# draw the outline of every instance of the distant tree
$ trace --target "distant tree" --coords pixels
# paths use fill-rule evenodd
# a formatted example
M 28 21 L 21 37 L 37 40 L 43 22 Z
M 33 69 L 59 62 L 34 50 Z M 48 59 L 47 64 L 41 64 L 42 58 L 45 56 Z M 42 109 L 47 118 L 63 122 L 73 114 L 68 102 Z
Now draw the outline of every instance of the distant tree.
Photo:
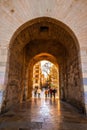
M 42 70 L 45 74 L 46 72 L 47 80 L 47 84 L 52 87 L 55 87 L 56 88 L 58 84 L 58 74 L 56 66 L 49 62 L 47 62 L 42 66 Z
M 47 62 L 42 66 L 42 70 L 45 74 L 46 72 L 47 82 L 49 86 L 51 83 L 51 74 L 50 76 L 51 63 L 50 62 Z

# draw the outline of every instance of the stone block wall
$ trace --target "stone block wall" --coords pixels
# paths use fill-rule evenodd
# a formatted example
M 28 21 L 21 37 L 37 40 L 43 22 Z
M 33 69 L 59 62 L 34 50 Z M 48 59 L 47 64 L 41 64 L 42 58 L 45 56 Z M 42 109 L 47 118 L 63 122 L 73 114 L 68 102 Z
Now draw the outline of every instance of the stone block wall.
M 86 110 L 87 112 L 87 48 L 85 47 L 81 49 L 81 54 L 82 68 L 82 73 L 83 79 L 84 93 L 84 97 Z
M 5 80 L 6 64 L 7 62 L 7 51 L 8 51 L 6 47 L 1 47 L 0 50 L 0 110 L 1 112 L 1 108 L 4 96 L 5 88 L 4 80 Z
M 17 48 L 14 49 L 10 48 L 9 53 L 11 54 L 8 54 L 8 58 L 7 65 L 9 62 L 9 66 L 7 68 L 9 69 L 5 72 L 9 74 L 5 77 L 8 78 L 6 83 L 4 84 L 6 84 L 4 93 L 4 97 L 3 102 L 2 111 L 4 111 L 4 107 L 6 109 L 10 108 L 10 105 L 12 108 L 12 104 L 13 105 L 20 102 L 21 98 L 22 91 L 23 87 L 22 88 L 23 84 L 23 77 L 24 79 L 23 75 L 24 73 L 23 71 L 24 67 L 23 60 L 23 56 L 22 52 L 21 55 L 18 50 L 17 49 Z
M 62 64 L 60 68 L 60 87 L 61 95 L 60 93 L 61 98 L 60 96 L 61 99 L 70 103 L 79 109 L 80 112 L 84 113 L 86 112 L 85 108 L 84 95 L 84 90 L 83 83 L 82 74 L 80 66 L 80 62 L 79 57 L 77 57 L 73 56 L 73 57 L 69 59 Z

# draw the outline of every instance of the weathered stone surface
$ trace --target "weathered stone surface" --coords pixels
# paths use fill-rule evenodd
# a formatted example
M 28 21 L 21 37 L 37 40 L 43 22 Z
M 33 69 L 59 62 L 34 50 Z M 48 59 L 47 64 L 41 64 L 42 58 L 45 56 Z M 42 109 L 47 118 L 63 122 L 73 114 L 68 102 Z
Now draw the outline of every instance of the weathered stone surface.
M 87 130 L 87 118 L 79 113 L 78 114 L 77 109 L 68 104 L 64 102 L 61 102 L 57 99 L 53 100 L 55 99 L 46 98 L 48 99 L 41 99 L 35 98 L 34 100 L 33 98 L 31 102 L 25 102 L 16 106 L 11 110 L 9 112 L 5 113 L 0 116 L 0 129 L 3 130 L 3 129 L 6 130 L 54 130 L 52 129 L 57 130 L 78 130 L 76 129 L 83 130 Z
M 64 0 L 55 1 L 51 0 L 42 1 L 34 0 L 21 0 L 10 0 L 4 1 L 6 0 L 1 0 L 0 3 L 0 55 L 0 85 L 6 87 L 6 97 L 9 105 L 6 106 L 12 105 L 13 99 L 15 103 L 19 101 L 21 102 L 23 98 L 24 93 L 26 93 L 24 87 L 26 83 L 25 79 L 29 79 L 29 82 L 27 84 L 29 92 L 32 90 L 32 67 L 35 62 L 30 63 L 34 57 L 40 53 L 47 53 L 53 56 L 56 61 L 55 63 L 60 66 L 60 89 L 63 89 L 63 95 L 64 99 L 72 103 L 78 107 L 78 103 L 84 107 L 84 100 L 86 105 L 86 91 L 86 87 L 82 81 L 82 76 L 87 79 L 87 59 L 86 61 L 87 53 L 87 43 L 86 45 L 87 39 L 87 19 L 86 15 L 87 9 L 87 1 L 77 0 L 70 0 L 72 1 Z M 31 21 L 31 19 L 39 17 L 43 17 L 44 16 L 54 18 L 61 21 L 53 20 L 49 18 L 41 18 Z M 49 31 L 42 29 L 41 31 L 41 26 L 46 28 L 47 27 Z M 28 67 L 28 63 L 31 67 L 31 70 L 29 66 L 29 74 L 27 73 Z M 11 86 L 17 86 L 13 90 Z M 30 97 L 31 93 L 27 93 L 28 97 Z M 84 92 L 85 94 L 85 101 L 84 98 Z M 66 26 L 68 24 L 69 28 Z M 55 61 L 50 58 L 50 60 Z M 82 89 L 84 85 L 84 90 Z M 12 85 L 13 80 L 14 84 Z M 66 25 L 62 24 L 65 23 Z M 10 50 L 9 46 L 10 44 Z M 80 54 L 81 51 L 81 56 Z M 45 58 L 40 58 L 43 59 Z M 10 92 L 10 97 L 9 95 Z

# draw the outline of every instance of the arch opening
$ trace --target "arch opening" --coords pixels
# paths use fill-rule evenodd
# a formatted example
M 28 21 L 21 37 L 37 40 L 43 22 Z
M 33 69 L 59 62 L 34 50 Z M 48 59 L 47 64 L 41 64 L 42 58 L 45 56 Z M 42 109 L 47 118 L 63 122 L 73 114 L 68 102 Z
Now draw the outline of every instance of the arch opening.
M 23 101 L 23 96 L 26 90 L 27 96 L 25 99 L 26 100 L 31 98 L 32 94 L 31 95 L 32 89 L 32 85 L 33 65 L 37 62 L 45 59 L 50 61 L 56 65 L 59 66 L 59 77 L 60 95 L 60 99 L 61 99 L 70 103 L 77 107 L 77 108 L 83 112 L 85 111 L 85 107 L 83 93 L 82 76 L 80 58 L 80 52 L 79 45 L 77 39 L 74 34 L 69 27 L 68 27 L 63 23 L 57 20 L 51 18 L 45 17 L 41 17 L 43 18 L 38 18 L 30 21 L 21 26 L 15 33 L 11 40 L 9 47 L 9 55 L 7 72 L 6 83 L 5 81 L 6 87 L 6 97 L 3 102 L 3 107 L 1 108 L 5 109 L 9 108 L 14 104 L 15 104 L 19 103 Z M 9 95 L 10 92 L 10 97 Z
M 52 98 L 56 99 L 57 97 L 59 100 L 59 71 L 57 66 L 51 62 L 50 62 L 46 60 L 42 60 L 34 64 L 33 69 L 33 73 L 32 82 L 33 80 L 32 89 L 33 87 L 32 94 L 32 98 L 43 98 L 48 99 Z

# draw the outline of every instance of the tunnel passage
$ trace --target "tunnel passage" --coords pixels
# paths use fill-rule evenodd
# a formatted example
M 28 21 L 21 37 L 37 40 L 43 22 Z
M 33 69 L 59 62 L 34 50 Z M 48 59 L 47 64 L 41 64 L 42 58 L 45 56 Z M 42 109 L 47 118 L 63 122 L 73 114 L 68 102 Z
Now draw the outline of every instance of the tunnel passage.
M 26 98 L 27 98 L 31 97 L 32 93 L 28 93 L 32 91 L 33 87 L 33 80 L 32 81 L 33 73 L 33 68 L 36 63 L 41 61 L 44 60 L 50 61 L 52 63 L 59 69 L 59 67 L 57 63 L 57 61 L 55 57 L 47 53 L 41 53 L 37 55 L 31 59 L 28 65 L 28 68 L 27 72 L 29 73 L 25 73 L 28 75 L 26 75 L 27 79 L 26 77 L 27 81 L 26 83 L 28 83 L 29 88 L 28 86 L 27 91 L 25 91 Z M 58 76 L 59 78 L 59 74 L 58 72 Z M 32 87 L 30 87 L 31 85 Z
M 61 22 L 52 18 L 42 17 L 43 18 L 38 18 L 30 21 L 21 26 L 15 33 L 12 38 L 9 47 L 8 61 L 7 65 L 7 69 L 6 74 L 7 72 L 6 79 L 6 86 L 5 97 L 3 102 L 2 111 L 6 109 L 11 107 L 14 104 L 16 104 L 28 99 L 28 101 L 31 97 L 32 85 L 32 69 L 34 64 L 40 59 L 44 59 L 48 58 L 50 62 L 51 60 L 56 63 L 55 64 L 59 65 L 59 73 L 60 99 L 69 102 L 75 106 L 83 112 L 84 111 L 85 111 L 83 94 L 82 75 L 81 71 L 80 54 L 79 45 L 77 40 L 74 34 L 71 30 L 71 29 Z

